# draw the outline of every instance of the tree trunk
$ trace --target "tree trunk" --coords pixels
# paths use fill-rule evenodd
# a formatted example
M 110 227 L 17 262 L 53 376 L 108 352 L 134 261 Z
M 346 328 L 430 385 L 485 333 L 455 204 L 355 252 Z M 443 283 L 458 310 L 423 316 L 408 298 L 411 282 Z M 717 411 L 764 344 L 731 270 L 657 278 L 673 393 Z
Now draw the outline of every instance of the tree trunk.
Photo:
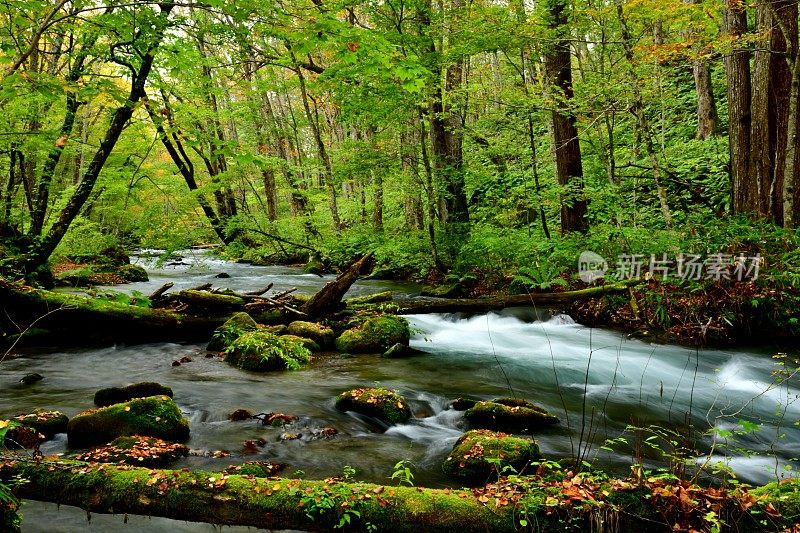
M 554 108 L 551 114 L 551 129 L 554 161 L 556 177 L 559 185 L 568 189 L 561 199 L 561 233 L 576 231 L 585 232 L 588 228 L 587 211 L 588 205 L 583 193 L 583 174 L 580 145 L 576 123 L 576 118 L 570 106 L 573 95 L 571 58 L 569 38 L 567 3 L 563 0 L 547 0 L 549 19 L 547 24 L 554 38 L 551 44 L 544 52 L 544 66 L 548 89 Z
M 311 317 L 317 317 L 329 313 L 337 311 L 341 305 L 344 296 L 352 285 L 360 276 L 369 274 L 374 266 L 374 260 L 373 255 L 371 252 L 355 261 L 345 268 L 341 274 L 334 280 L 328 283 L 304 304 L 302 308 L 303 312 Z
M 639 136 L 644 143 L 651 167 L 664 222 L 668 229 L 672 226 L 666 191 L 661 180 L 661 168 L 655 147 L 640 88 L 640 82 L 634 70 L 634 63 L 633 40 L 625 17 L 621 0 L 616 0 L 616 9 L 618 20 L 620 24 L 623 47 L 628 66 L 628 72 L 633 93 L 633 99 L 631 110 L 636 117 Z
M 751 143 L 751 127 L 754 123 L 752 119 L 750 53 L 745 46 L 735 47 L 731 53 L 723 58 L 727 81 L 727 95 L 729 111 L 729 140 L 731 191 L 731 205 L 733 213 L 748 213 L 755 214 L 764 213 L 765 206 L 760 203 L 761 194 L 758 180 L 754 178 L 750 171 Z M 747 20 L 746 5 L 738 0 L 727 0 L 724 12 L 723 31 L 735 42 L 747 33 Z
M 337 197 L 331 162 L 321 134 L 318 117 L 313 114 L 309 104 L 309 99 L 306 87 L 305 78 L 300 68 L 296 68 L 298 78 L 303 106 L 315 140 L 320 158 L 322 160 L 324 172 L 324 182 L 328 189 L 329 197 L 329 203 L 334 229 L 338 231 L 342 229 L 342 225 L 338 210 Z
M 695 59 L 693 63 L 692 67 L 697 97 L 697 110 L 698 124 L 696 138 L 703 140 L 707 140 L 716 134 L 717 124 L 717 111 L 711 79 L 711 67 L 708 61 L 700 59 Z
M 153 65 L 155 53 L 163 35 L 163 30 L 155 36 L 141 59 L 140 67 L 133 77 L 128 100 L 114 112 L 110 125 L 79 185 L 47 235 L 37 242 L 25 257 L 23 266 L 26 273 L 31 273 L 46 262 L 63 238 L 72 222 L 79 213 L 91 194 L 100 173 L 118 140 L 125 126 L 133 114 L 135 106 L 145 95 L 145 84 Z M 160 4 L 161 18 L 166 19 L 173 8 L 174 4 Z

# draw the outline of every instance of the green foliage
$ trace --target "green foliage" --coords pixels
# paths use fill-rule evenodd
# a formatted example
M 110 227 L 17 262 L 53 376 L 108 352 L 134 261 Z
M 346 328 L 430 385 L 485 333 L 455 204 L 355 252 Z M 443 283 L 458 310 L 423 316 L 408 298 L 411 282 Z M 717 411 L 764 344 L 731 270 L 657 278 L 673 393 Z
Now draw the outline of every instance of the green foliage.
M 260 372 L 272 370 L 299 370 L 311 361 L 311 353 L 300 341 L 260 330 L 244 332 L 232 342 L 225 351 L 225 361 L 245 370 L 256 371 Z
M 414 475 L 411 469 L 412 463 L 408 460 L 403 459 L 399 461 L 394 465 L 392 474 L 390 479 L 397 482 L 400 485 L 413 486 Z

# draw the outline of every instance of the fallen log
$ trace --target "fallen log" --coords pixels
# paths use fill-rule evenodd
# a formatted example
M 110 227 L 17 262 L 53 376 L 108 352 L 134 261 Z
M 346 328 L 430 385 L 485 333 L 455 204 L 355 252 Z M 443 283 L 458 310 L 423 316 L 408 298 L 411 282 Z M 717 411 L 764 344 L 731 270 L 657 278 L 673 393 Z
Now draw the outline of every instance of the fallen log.
M 374 266 L 374 260 L 372 251 L 347 266 L 335 280 L 329 282 L 303 305 L 300 310 L 311 317 L 318 317 L 328 313 L 338 311 L 342 305 L 342 299 L 358 278 L 371 272 Z
M 486 312 L 511 307 L 560 304 L 626 291 L 632 286 L 642 282 L 638 280 L 628 280 L 623 282 L 603 285 L 573 291 L 542 293 L 534 293 L 503 296 L 484 297 L 471 299 L 466 298 L 450 299 L 445 298 L 423 297 L 393 299 L 392 303 L 397 306 L 397 314 L 453 313 L 457 312 L 476 313 Z
M 89 512 L 155 516 L 221 525 L 240 525 L 271 529 L 328 530 L 347 525 L 347 530 L 406 532 L 506 532 L 527 531 L 531 526 L 540 531 L 588 530 L 651 531 L 673 531 L 672 523 L 677 515 L 672 507 L 674 498 L 658 498 L 647 485 L 617 480 L 602 481 L 590 489 L 601 501 L 585 499 L 573 506 L 562 483 L 546 479 L 523 478 L 514 482 L 508 480 L 476 490 L 433 489 L 417 487 L 392 487 L 331 479 L 318 481 L 183 470 L 154 470 L 123 465 L 102 465 L 60 460 L 35 461 L 17 456 L 0 456 L 0 482 L 10 482 L 15 475 L 27 480 L 14 489 L 18 497 L 79 507 Z M 780 531 L 794 523 L 800 510 L 800 481 L 789 479 L 772 483 L 723 501 L 715 495 L 720 517 L 724 516 L 726 527 L 741 531 Z M 687 524 L 703 529 L 708 509 L 700 507 Z
M 223 323 L 226 316 L 184 316 L 169 310 L 141 307 L 95 298 L 52 292 L 13 284 L 0 278 L 0 329 L 8 335 L 21 333 L 33 326 L 38 330 L 48 330 L 47 340 L 62 345 L 83 345 L 119 342 L 143 342 L 206 339 L 214 329 Z M 43 342 L 43 337 L 39 334 L 36 342 Z

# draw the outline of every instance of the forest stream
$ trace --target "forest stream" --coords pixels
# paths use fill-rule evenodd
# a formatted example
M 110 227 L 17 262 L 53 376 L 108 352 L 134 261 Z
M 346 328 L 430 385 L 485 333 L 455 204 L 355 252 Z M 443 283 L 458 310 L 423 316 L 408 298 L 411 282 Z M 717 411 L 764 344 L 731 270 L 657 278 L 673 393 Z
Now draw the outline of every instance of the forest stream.
M 615 331 L 582 327 L 567 316 L 545 309 L 518 308 L 481 315 L 407 315 L 414 332 L 410 345 L 424 353 L 400 360 L 377 356 L 320 355 L 307 370 L 251 374 L 205 356 L 205 345 L 167 343 L 70 350 L 43 350 L 3 361 L 3 380 L 0 384 L 0 419 L 42 407 L 59 410 L 70 416 L 91 407 L 93 394 L 99 388 L 141 381 L 156 381 L 173 387 L 176 401 L 191 423 L 191 454 L 175 466 L 217 470 L 242 461 L 266 460 L 288 464 L 282 475 L 318 479 L 339 475 L 346 464 L 356 469 L 356 479 L 389 484 L 394 464 L 403 458 L 411 461 L 416 485 L 436 487 L 459 485 L 441 472 L 441 463 L 465 428 L 462 413 L 449 407 L 460 396 L 487 398 L 513 396 L 530 399 L 561 418 L 561 424 L 536 434 L 545 458 L 556 459 L 574 455 L 584 441 L 593 443 L 585 457 L 610 470 L 625 474 L 639 452 L 648 468 L 664 465 L 644 443 L 635 444 L 635 434 L 625 431 L 627 425 L 670 427 L 680 432 L 695 427 L 687 442 L 706 453 L 730 456 L 729 464 L 742 482 L 763 483 L 789 474 L 785 467 L 797 453 L 800 430 L 793 422 L 800 418 L 797 382 L 780 384 L 770 349 L 694 350 L 679 346 L 649 344 Z M 333 277 L 312 275 L 292 267 L 259 267 L 222 261 L 200 252 L 186 251 L 181 260 L 161 265 L 144 255 L 133 260 L 147 269 L 151 281 L 115 287 L 117 291 L 149 293 L 168 281 L 176 284 L 173 291 L 207 282 L 239 291 L 255 290 L 272 281 L 277 289 L 297 287 L 298 292 L 311 294 Z M 415 417 L 408 423 L 381 429 L 373 421 L 334 409 L 334 398 L 345 389 L 376 384 L 398 390 L 410 403 Z M 31 501 L 23 509 L 23 531 L 105 530 L 123 522 L 122 516 L 93 516 L 89 526 L 82 511 Z M 229 422 L 229 414 L 240 407 L 258 413 L 277 412 L 300 416 L 300 420 L 284 428 L 263 426 L 256 420 Z M 165 531 L 207 531 L 212 526 L 130 516 L 130 530 Z M 364 279 L 353 286 L 349 296 L 389 290 L 413 297 L 420 290 L 413 284 Z M 752 427 L 739 421 L 759 423 L 759 429 L 726 441 L 718 438 L 713 452 L 710 427 L 738 432 Z M 66 434 L 42 444 L 44 454 L 66 452 Z M 46 379 L 30 386 L 17 383 L 21 375 L 38 372 Z M 623 436 L 629 440 L 612 451 L 599 449 L 606 440 Z M 249 453 L 242 450 L 244 441 L 265 438 L 266 444 Z M 332 438 L 314 438 L 314 432 L 332 426 L 339 432 Z M 300 439 L 282 440 L 283 433 L 298 433 Z M 193 359 L 176 367 L 171 364 L 187 355 Z M 213 457 L 219 449 L 230 453 L 229 457 Z M 658 438 L 648 442 L 666 447 Z M 223 271 L 231 277 L 216 278 Z

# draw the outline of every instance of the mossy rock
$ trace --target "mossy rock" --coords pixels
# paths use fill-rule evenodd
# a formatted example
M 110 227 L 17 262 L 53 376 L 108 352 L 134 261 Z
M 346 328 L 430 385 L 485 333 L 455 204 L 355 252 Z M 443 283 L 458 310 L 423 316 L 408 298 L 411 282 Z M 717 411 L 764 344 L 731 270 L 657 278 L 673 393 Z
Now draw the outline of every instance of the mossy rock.
M 301 341 L 293 339 L 288 336 L 280 336 L 261 330 L 256 330 L 244 333 L 231 343 L 225 352 L 225 361 L 232 365 L 245 370 L 260 372 L 289 369 L 294 370 L 300 369 L 311 360 L 311 352 Z
M 335 334 L 333 330 L 320 324 L 314 322 L 300 321 L 294 321 L 289 324 L 287 330 L 290 335 L 306 338 L 312 340 L 321 347 L 332 347 L 335 341 Z
M 36 373 L 29 373 L 22 377 L 19 382 L 26 385 L 30 385 L 38 382 L 44 379 L 43 375 Z
M 86 447 L 109 442 L 118 437 L 137 435 L 157 437 L 169 441 L 182 442 L 188 439 L 190 431 L 188 422 L 183 416 L 177 405 L 167 395 L 158 397 L 138 398 L 127 402 L 89 410 L 78 414 L 70 420 L 67 429 L 69 445 L 73 447 Z
M 211 340 L 207 346 L 207 351 L 223 351 L 234 341 L 240 336 L 246 332 L 258 329 L 258 324 L 247 312 L 237 312 L 232 315 L 224 324 L 215 330 Z
M 56 285 L 61 286 L 86 287 L 92 284 L 91 278 L 95 272 L 91 266 L 84 266 L 60 272 L 54 276 L 54 278 Z
M 284 334 L 279 336 L 283 337 L 282 338 L 291 340 L 297 342 L 301 344 L 312 353 L 321 351 L 320 345 L 311 338 L 288 334 Z
M 66 415 L 58 411 L 52 411 L 41 409 L 36 409 L 33 413 L 17 416 L 13 418 L 24 426 L 29 427 L 42 434 L 48 439 L 59 433 L 63 433 L 67 431 L 67 427 L 69 420 Z
M 478 482 L 485 482 L 492 474 L 496 474 L 498 467 L 502 473 L 503 468 L 509 466 L 519 471 L 526 467 L 528 463 L 540 459 L 539 445 L 531 438 L 513 436 L 503 433 L 480 429 L 469 431 L 459 438 L 443 465 L 443 471 L 447 474 L 467 481 Z
M 108 444 L 81 454 L 76 457 L 79 461 L 105 463 L 121 463 L 152 468 L 165 466 L 189 454 L 189 448 L 183 444 L 168 442 L 158 438 L 138 435 L 120 437 Z
M 367 319 L 359 326 L 343 332 L 336 341 L 336 349 L 341 352 L 348 353 L 382 353 L 397 343 L 408 346 L 410 338 L 410 329 L 408 321 L 404 318 L 393 315 L 382 315 L 375 317 L 371 317 Z
M 465 411 L 473 407 L 482 400 L 470 397 L 459 397 L 453 401 L 451 405 L 454 410 L 459 411 Z
M 171 388 L 155 382 L 142 382 L 122 387 L 112 387 L 99 390 L 95 393 L 94 400 L 96 406 L 103 407 L 128 401 L 135 398 L 139 398 L 155 396 L 164 396 L 173 397 L 173 392 Z
M 347 391 L 339 395 L 336 400 L 336 408 L 342 411 L 352 411 L 384 421 L 391 424 L 403 423 L 410 419 L 412 413 L 407 402 L 401 395 L 384 388 L 358 388 Z
M 491 401 L 481 401 L 465 411 L 465 417 L 471 427 L 520 433 L 531 432 L 558 423 L 559 418 L 526 400 L 510 398 L 499 398 Z
M 150 280 L 145 269 L 141 266 L 130 264 L 126 264 L 119 267 L 116 271 L 117 274 L 127 282 L 146 282 Z

